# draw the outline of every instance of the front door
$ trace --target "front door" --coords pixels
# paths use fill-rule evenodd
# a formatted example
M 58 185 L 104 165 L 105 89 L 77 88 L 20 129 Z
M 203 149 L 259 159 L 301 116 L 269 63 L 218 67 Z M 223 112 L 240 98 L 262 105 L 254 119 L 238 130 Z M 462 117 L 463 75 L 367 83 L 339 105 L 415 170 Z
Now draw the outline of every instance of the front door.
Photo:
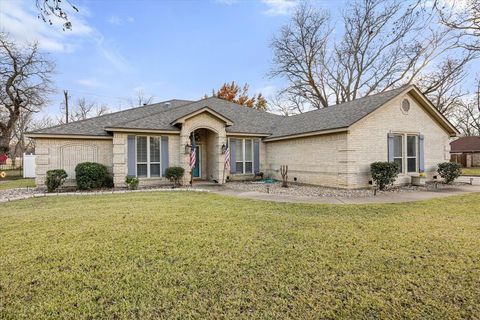
M 196 151 L 196 159 L 195 166 L 192 171 L 192 174 L 193 178 L 200 178 L 201 176 L 201 155 L 200 146 L 197 146 L 195 147 Z

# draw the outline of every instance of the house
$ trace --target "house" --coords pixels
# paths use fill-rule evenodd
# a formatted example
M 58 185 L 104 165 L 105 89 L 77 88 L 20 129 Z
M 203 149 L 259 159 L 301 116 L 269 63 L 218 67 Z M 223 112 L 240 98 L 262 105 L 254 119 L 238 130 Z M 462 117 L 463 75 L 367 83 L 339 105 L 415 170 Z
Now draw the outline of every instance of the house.
M 450 143 L 451 149 L 450 153 L 451 155 L 451 161 L 459 163 L 464 167 L 480 167 L 480 136 L 467 136 L 458 139 Z
M 64 168 L 71 179 L 75 177 L 74 167 L 80 162 L 91 161 L 105 164 L 112 173 L 116 187 L 125 186 L 125 177 L 129 175 L 139 177 L 141 185 L 159 184 L 165 182 L 164 173 L 168 166 L 183 166 L 188 173 L 189 151 L 194 136 L 198 148 L 196 165 L 193 171 L 193 178 L 222 182 L 232 180 L 252 179 L 255 172 L 260 171 L 273 178 L 280 178 L 279 169 L 281 165 L 289 165 L 289 181 L 343 188 L 359 188 L 368 186 L 371 180 L 370 164 L 375 161 L 394 161 L 400 165 L 400 173 L 396 183 L 409 183 L 411 176 L 424 171 L 430 179 L 435 173 L 438 163 L 449 160 L 449 139 L 459 134 L 454 126 L 446 120 L 415 86 L 410 85 L 326 108 L 288 117 L 252 109 L 214 97 L 196 101 L 172 100 L 109 114 L 94 118 L 31 132 L 27 135 L 36 140 L 36 186 L 43 186 L 47 169 Z M 230 170 L 224 174 L 224 153 L 227 143 L 230 148 Z M 188 183 L 190 177 L 185 177 L 183 183 Z

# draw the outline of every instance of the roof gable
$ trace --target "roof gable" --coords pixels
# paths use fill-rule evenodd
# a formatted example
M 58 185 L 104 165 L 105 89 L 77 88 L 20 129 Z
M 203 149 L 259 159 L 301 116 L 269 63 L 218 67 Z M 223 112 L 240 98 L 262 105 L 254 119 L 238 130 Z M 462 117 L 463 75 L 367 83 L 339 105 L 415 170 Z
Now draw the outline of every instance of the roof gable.
M 207 113 L 219 119 L 224 122 L 228 126 L 234 125 L 233 124 L 232 120 L 229 119 L 225 117 L 221 114 L 212 109 L 207 106 L 205 106 L 205 107 L 192 112 L 188 114 L 178 118 L 171 122 L 172 125 L 182 124 L 187 120 L 198 115 L 203 113 Z

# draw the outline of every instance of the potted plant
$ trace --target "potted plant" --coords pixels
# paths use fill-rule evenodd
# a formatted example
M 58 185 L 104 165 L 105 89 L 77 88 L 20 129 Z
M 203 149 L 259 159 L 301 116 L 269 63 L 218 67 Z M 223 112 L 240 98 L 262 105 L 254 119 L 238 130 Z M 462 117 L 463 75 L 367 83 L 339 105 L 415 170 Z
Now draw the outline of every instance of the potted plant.
M 426 176 L 424 172 L 422 171 L 417 175 L 419 176 L 412 176 L 411 179 L 411 184 L 415 186 L 424 186 L 426 182 Z

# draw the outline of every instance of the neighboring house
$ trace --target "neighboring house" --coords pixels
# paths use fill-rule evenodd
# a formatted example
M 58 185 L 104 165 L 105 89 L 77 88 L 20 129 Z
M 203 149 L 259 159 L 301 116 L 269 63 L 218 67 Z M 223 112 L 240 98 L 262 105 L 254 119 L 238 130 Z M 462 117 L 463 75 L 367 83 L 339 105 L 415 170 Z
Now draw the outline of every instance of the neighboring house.
M 450 143 L 451 149 L 451 161 L 459 163 L 464 167 L 480 167 L 480 136 L 466 136 L 458 139 Z
M 371 179 L 370 164 L 375 161 L 393 161 L 400 164 L 401 170 L 397 183 L 409 183 L 411 175 L 415 175 L 424 170 L 430 179 L 435 173 L 437 164 L 449 160 L 449 138 L 458 135 L 457 130 L 446 120 L 415 86 L 407 86 L 345 103 L 288 117 L 255 110 L 216 98 L 208 98 L 197 101 L 173 100 L 113 113 L 90 119 L 31 132 L 28 136 L 36 139 L 37 185 L 42 187 L 47 169 L 64 168 L 71 179 L 75 177 L 74 167 L 80 162 L 93 161 L 106 165 L 112 173 L 116 187 L 125 186 L 125 176 L 130 175 L 139 177 L 141 185 L 165 183 L 164 172 L 168 166 L 182 166 L 188 172 L 189 149 L 193 132 L 198 146 L 197 165 L 193 171 L 194 178 L 222 182 L 224 167 L 224 149 L 228 141 L 231 152 L 231 168 L 225 175 L 226 180 L 252 179 L 255 171 L 262 171 L 267 177 L 280 178 L 279 169 L 281 165 L 289 165 L 289 181 L 343 188 L 358 188 L 368 186 Z M 187 173 L 183 183 L 188 183 L 189 179 Z

